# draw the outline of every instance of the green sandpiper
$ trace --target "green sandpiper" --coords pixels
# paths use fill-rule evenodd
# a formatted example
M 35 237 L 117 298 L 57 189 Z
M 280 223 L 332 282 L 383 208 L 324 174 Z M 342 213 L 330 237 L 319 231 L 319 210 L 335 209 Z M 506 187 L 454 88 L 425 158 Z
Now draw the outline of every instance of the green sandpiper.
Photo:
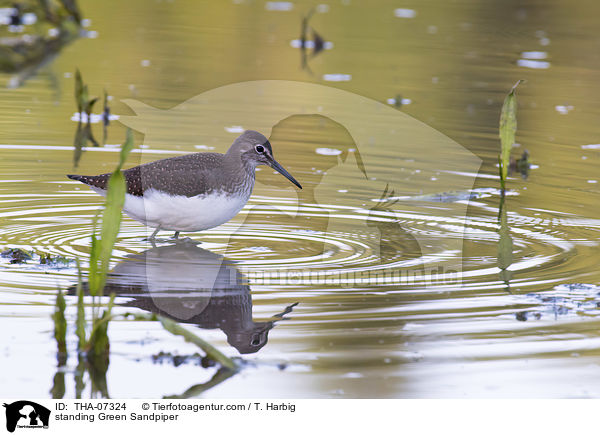
M 236 139 L 225 154 L 203 152 L 163 159 L 133 167 L 123 171 L 126 181 L 127 189 L 123 211 L 132 218 L 148 226 L 156 229 L 149 240 L 154 240 L 160 230 L 175 230 L 175 240 L 181 231 L 192 232 L 205 230 L 216 227 L 232 219 L 244 207 L 251 195 L 255 182 L 255 171 L 257 166 L 264 165 L 270 166 L 301 189 L 301 184 L 274 159 L 272 147 L 267 138 L 259 132 L 247 130 Z M 101 195 L 105 196 L 110 172 L 95 176 L 67 175 L 68 178 L 82 182 Z

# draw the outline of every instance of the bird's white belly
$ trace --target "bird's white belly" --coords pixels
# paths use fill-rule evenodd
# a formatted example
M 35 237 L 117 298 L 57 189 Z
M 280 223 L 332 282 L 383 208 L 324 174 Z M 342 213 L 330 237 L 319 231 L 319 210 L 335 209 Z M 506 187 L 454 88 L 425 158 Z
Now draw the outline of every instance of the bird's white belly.
M 170 195 L 150 188 L 145 192 L 143 197 L 126 194 L 123 210 L 130 217 L 148 226 L 165 230 L 180 231 L 199 231 L 209 229 L 220 225 L 232 219 L 246 204 L 251 192 L 243 193 L 239 195 L 228 195 L 220 193 L 191 197 Z

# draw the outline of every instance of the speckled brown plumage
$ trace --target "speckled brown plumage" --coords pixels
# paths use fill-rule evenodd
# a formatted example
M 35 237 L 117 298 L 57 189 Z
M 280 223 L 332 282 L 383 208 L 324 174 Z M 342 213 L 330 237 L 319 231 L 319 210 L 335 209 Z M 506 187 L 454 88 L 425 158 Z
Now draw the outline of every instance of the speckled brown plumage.
M 144 192 L 150 189 L 154 189 L 174 195 L 179 195 L 190 197 L 204 194 L 208 194 L 217 189 L 226 192 L 234 193 L 245 178 L 254 174 L 253 170 L 249 173 L 241 173 L 244 171 L 230 171 L 224 161 L 225 155 L 216 153 L 195 153 L 187 155 L 164 159 L 137 166 L 123 171 L 127 186 L 127 193 L 136 196 L 143 196 Z M 108 181 L 111 173 L 94 176 L 69 175 L 67 177 L 106 191 Z M 229 182 L 225 179 L 225 175 L 230 175 Z

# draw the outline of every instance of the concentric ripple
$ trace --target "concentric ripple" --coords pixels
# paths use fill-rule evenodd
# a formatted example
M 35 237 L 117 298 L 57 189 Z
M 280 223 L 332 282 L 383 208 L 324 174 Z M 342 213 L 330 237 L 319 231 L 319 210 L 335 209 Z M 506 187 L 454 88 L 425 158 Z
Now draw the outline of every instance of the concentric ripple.
M 284 199 L 278 200 L 279 208 L 253 200 L 234 221 L 207 232 L 185 235 L 201 242 L 202 246 L 237 262 L 241 270 L 250 274 L 263 273 L 273 285 L 313 285 L 318 282 L 357 287 L 374 286 L 425 286 L 432 289 L 458 285 L 472 289 L 500 289 L 508 285 L 500 277 L 501 269 L 507 269 L 515 286 L 533 288 L 559 281 L 568 267 L 570 276 L 584 275 L 590 266 L 579 254 L 595 246 L 600 226 L 600 220 L 558 216 L 548 211 L 535 211 L 530 215 L 514 212 L 507 212 L 504 233 L 498 218 L 497 198 L 492 196 L 485 200 L 479 199 L 470 203 L 477 216 L 432 215 L 429 203 L 404 208 L 405 202 L 397 203 L 393 209 L 374 210 L 318 204 L 296 205 Z M 4 222 L 0 234 L 5 245 L 68 258 L 87 259 L 93 219 L 100 207 L 101 199 L 91 192 L 72 190 L 68 182 L 64 190 L 53 194 L 29 195 L 25 201 L 20 195 L 2 194 L 3 207 L 0 217 Z M 151 247 L 146 240 L 150 230 L 125 216 L 115 251 L 115 261 Z M 511 264 L 500 264 L 498 246 L 502 237 L 513 243 Z

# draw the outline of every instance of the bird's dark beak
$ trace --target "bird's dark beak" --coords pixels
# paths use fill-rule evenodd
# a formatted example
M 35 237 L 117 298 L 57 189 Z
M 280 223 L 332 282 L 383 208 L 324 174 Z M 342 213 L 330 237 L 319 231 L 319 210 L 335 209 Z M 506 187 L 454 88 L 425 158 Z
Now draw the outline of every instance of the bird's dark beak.
M 286 170 L 273 158 L 269 156 L 269 165 L 278 172 L 289 180 L 295 185 L 299 188 L 302 189 L 302 187 L 298 181 Z

